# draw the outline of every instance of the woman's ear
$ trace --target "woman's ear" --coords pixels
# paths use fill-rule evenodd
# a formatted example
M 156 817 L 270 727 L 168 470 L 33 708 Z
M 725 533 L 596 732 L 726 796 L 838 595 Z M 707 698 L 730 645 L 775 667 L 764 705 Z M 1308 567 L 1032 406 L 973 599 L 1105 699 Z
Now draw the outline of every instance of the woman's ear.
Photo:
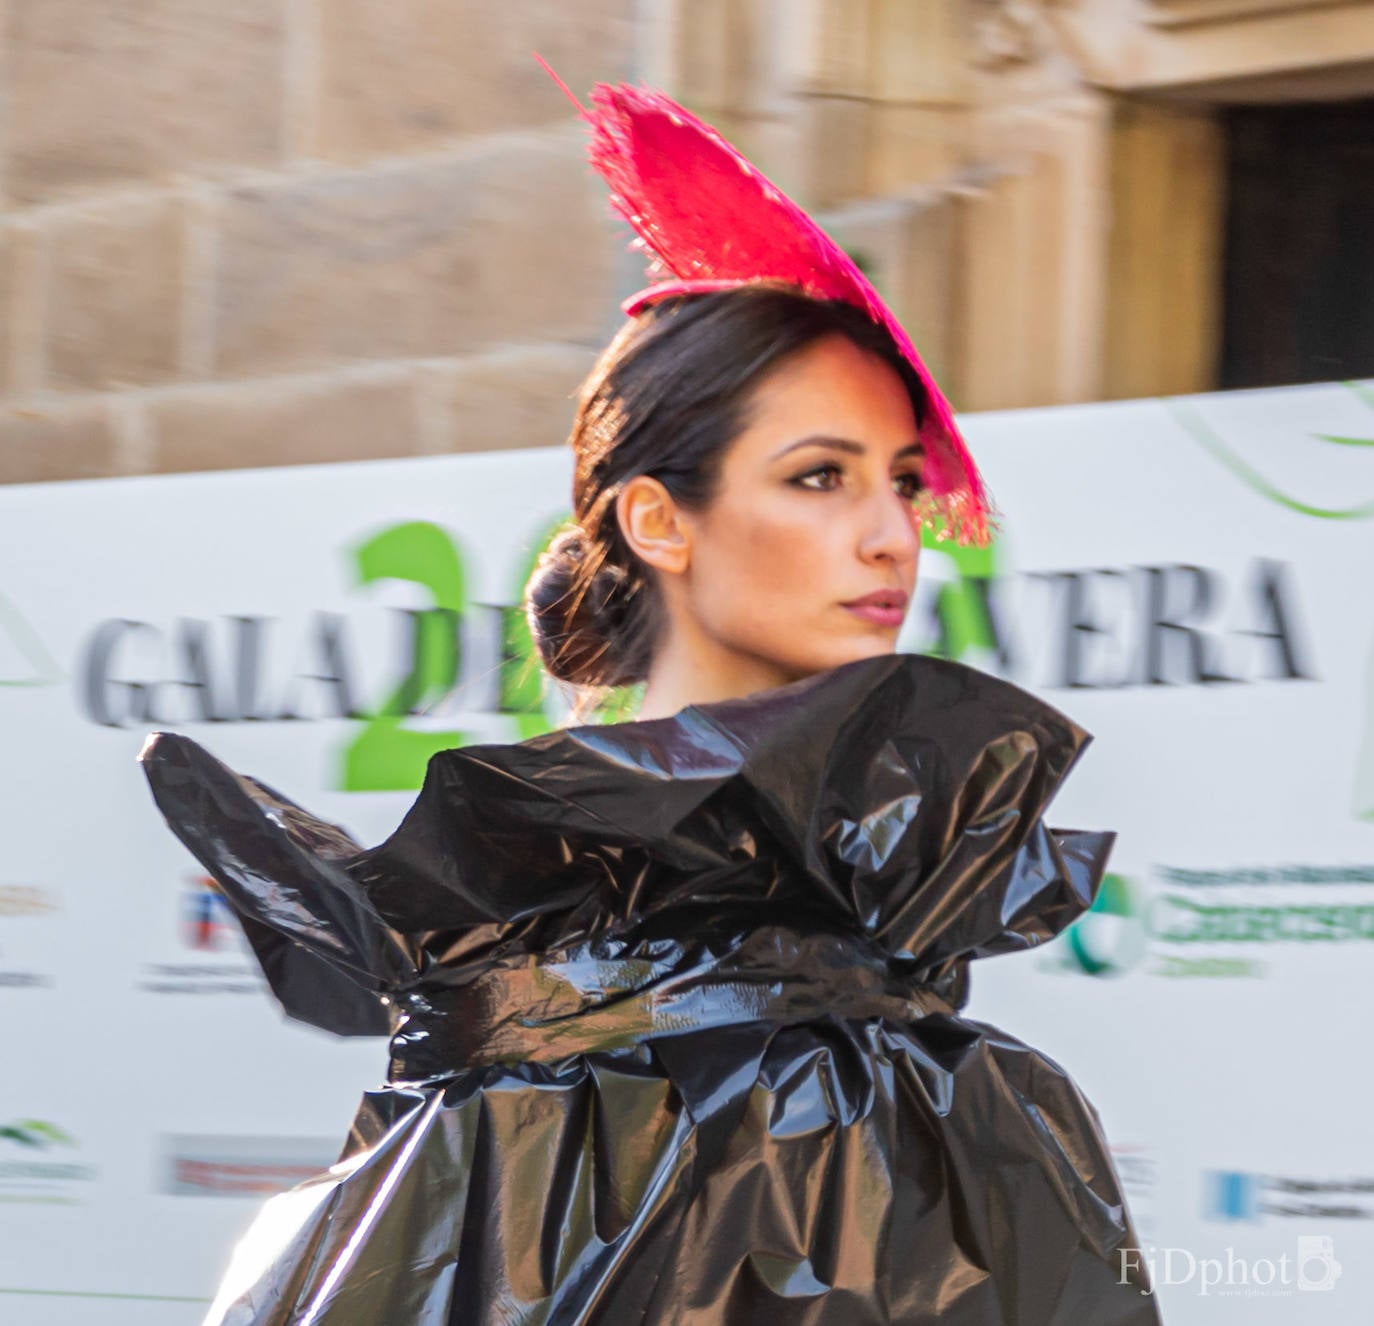
M 626 481 L 616 500 L 615 513 L 622 535 L 632 552 L 648 565 L 665 574 L 682 574 L 689 565 L 691 548 L 690 531 L 682 511 L 662 483 L 651 476 L 637 475 Z

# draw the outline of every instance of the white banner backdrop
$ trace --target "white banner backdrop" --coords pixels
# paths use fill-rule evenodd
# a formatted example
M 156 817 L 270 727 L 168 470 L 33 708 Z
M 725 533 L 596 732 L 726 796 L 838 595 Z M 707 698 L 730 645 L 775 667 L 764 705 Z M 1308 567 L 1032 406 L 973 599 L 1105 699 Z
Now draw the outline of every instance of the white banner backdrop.
M 372 843 L 400 820 L 430 750 L 462 741 L 519 739 L 549 720 L 522 664 L 516 602 L 535 549 L 565 509 L 569 458 L 554 450 L 0 489 L 0 1046 L 0 1320 L 15 1326 L 188 1326 L 199 1319 L 233 1243 L 262 1198 L 331 1162 L 360 1094 L 385 1072 L 381 1041 L 345 1042 L 282 1021 L 218 900 L 156 814 L 134 759 L 148 730 L 173 727 Z M 1169 1323 L 1369 1322 L 1374 1311 L 1374 1152 L 1367 1019 L 1374 997 L 1374 386 L 1353 384 L 971 416 L 965 427 L 1006 515 L 1002 535 L 988 552 L 928 548 L 904 647 L 939 649 L 1039 691 L 1098 737 L 1049 817 L 1056 824 L 1120 829 L 1113 869 L 1095 911 L 1042 951 L 974 964 L 970 1013 L 1024 1037 L 1067 1066 L 1104 1118 Z

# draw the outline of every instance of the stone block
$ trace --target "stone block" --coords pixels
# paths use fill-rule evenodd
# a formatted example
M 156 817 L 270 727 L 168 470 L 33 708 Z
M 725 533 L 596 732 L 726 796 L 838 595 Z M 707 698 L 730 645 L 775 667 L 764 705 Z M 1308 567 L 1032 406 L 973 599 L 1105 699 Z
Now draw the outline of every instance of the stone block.
M 1015 173 L 988 180 L 983 190 L 965 200 L 958 244 L 962 257 L 957 304 L 959 309 L 957 354 L 962 408 L 978 411 L 1052 404 L 1059 400 L 1060 360 L 1064 322 L 1061 258 L 1067 232 L 1062 223 L 1062 195 L 1053 163 L 1035 159 Z
M 615 237 L 603 191 L 582 160 L 582 132 L 573 128 L 476 142 L 459 155 L 228 192 L 224 200 L 215 317 L 216 364 L 221 373 L 272 371 L 380 357 L 452 355 L 520 339 L 569 340 L 599 338 L 612 303 Z
M 810 205 L 826 206 L 863 196 L 869 190 L 865 162 L 874 131 L 873 117 L 874 107 L 864 100 L 818 97 L 805 99 L 801 109 L 801 118 L 810 160 Z
M 117 471 L 116 443 L 110 413 L 104 401 L 42 409 L 18 408 L 0 409 L 0 483 L 44 482 L 69 479 L 108 477 Z
M 967 30 L 968 16 L 958 11 L 967 7 L 966 0 L 875 0 L 869 94 L 880 100 L 927 105 L 940 103 L 961 104 L 972 96 L 972 70 Z
M 10 203 L 30 204 L 102 186 L 164 177 L 166 173 L 275 162 L 281 150 L 284 65 L 282 0 L 88 0 L 8 0 L 2 36 L 8 64 L 7 187 Z
M 731 107 L 738 115 L 770 115 L 786 110 L 795 94 L 785 44 L 791 23 L 788 0 L 732 0 L 730 7 L 731 20 L 727 32 L 729 66 L 731 73 Z
M 684 104 L 714 123 L 723 112 L 739 109 L 745 47 L 739 21 L 740 0 L 695 0 L 690 6 L 679 5 L 673 35 L 673 74 L 669 87 L 673 95 Z
M 946 181 L 956 173 L 965 159 L 963 136 L 968 124 L 968 113 L 957 109 L 886 104 L 876 104 L 872 110 L 872 131 L 867 158 L 867 187 L 869 192 L 879 194 L 910 192 L 913 188 Z
M 48 245 L 44 231 L 36 224 L 19 223 L 6 225 L 0 231 L 0 390 L 6 396 L 21 396 L 40 389 L 43 378 L 43 331 L 45 319 Z
M 413 374 L 403 367 L 388 367 L 350 374 L 323 374 L 300 378 L 201 386 L 159 393 L 147 405 L 152 443 L 152 469 L 156 472 L 181 472 L 351 461 L 412 455 L 416 449 L 418 425 Z
M 449 442 L 442 450 L 479 451 L 557 446 L 566 442 L 575 412 L 577 389 L 595 361 L 596 351 L 579 347 L 553 345 L 514 348 L 467 359 L 442 369 L 442 386 L 436 395 L 449 425 Z
M 897 311 L 928 368 L 947 395 L 957 399 L 960 384 L 955 380 L 953 332 L 958 312 L 955 306 L 955 273 L 957 265 L 961 205 L 955 197 L 940 196 L 913 207 L 903 224 L 904 276 Z
M 184 277 L 184 232 L 182 211 L 175 199 L 163 196 L 64 210 L 48 227 L 49 246 L 45 330 L 46 387 L 103 389 L 173 381 L 178 371 L 182 284 Z
M 868 93 L 875 35 L 870 3 L 851 0 L 794 0 L 778 29 L 784 86 L 797 91 L 846 96 L 862 96 Z
M 595 81 L 615 81 L 629 78 L 635 30 L 635 0 L 520 0 L 519 4 L 480 0 L 331 0 L 320 7 L 320 95 L 313 152 L 330 159 L 349 160 L 439 146 L 457 136 L 549 123 L 572 114 L 572 107 L 530 54 L 541 54 L 581 98 Z

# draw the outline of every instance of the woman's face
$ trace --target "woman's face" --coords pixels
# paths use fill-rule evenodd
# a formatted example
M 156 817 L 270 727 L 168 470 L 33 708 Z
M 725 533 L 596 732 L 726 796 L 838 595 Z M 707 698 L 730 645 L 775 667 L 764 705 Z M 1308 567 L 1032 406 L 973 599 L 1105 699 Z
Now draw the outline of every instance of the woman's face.
M 900 377 L 889 365 L 839 334 L 814 343 L 775 367 L 754 389 L 745 430 L 725 452 L 717 494 L 706 509 L 683 516 L 691 533 L 690 562 L 673 595 L 676 615 L 697 639 L 693 654 L 738 662 L 742 674 L 773 674 L 779 683 L 893 649 L 916 578 L 921 533 L 911 503 L 920 488 L 923 461 L 912 404 Z

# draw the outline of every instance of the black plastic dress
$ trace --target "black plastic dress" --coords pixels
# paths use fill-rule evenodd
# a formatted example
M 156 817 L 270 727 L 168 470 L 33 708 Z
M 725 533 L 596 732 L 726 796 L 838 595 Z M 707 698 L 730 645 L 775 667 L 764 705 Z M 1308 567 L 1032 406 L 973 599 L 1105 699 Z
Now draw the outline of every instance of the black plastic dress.
M 432 758 L 419 796 L 392 837 L 370 850 L 176 734 L 151 737 L 141 757 L 163 815 L 227 893 L 287 1013 L 342 1034 L 392 1031 L 389 1084 L 365 1096 L 340 1161 L 327 1173 L 269 1202 L 237 1251 L 209 1322 L 323 1326 L 609 1323 L 1008 1326 L 1146 1326 L 1160 1321 L 1096 1110 L 1059 1065 L 998 1028 L 963 1017 L 969 960 L 1030 948 L 1060 932 L 1092 903 L 1112 835 L 1045 829 L 1040 814 L 1090 738 L 1057 711 L 1015 687 L 954 663 L 895 655 L 859 661 L 752 698 L 687 708 L 673 718 L 562 730 L 519 744 L 448 749 Z

